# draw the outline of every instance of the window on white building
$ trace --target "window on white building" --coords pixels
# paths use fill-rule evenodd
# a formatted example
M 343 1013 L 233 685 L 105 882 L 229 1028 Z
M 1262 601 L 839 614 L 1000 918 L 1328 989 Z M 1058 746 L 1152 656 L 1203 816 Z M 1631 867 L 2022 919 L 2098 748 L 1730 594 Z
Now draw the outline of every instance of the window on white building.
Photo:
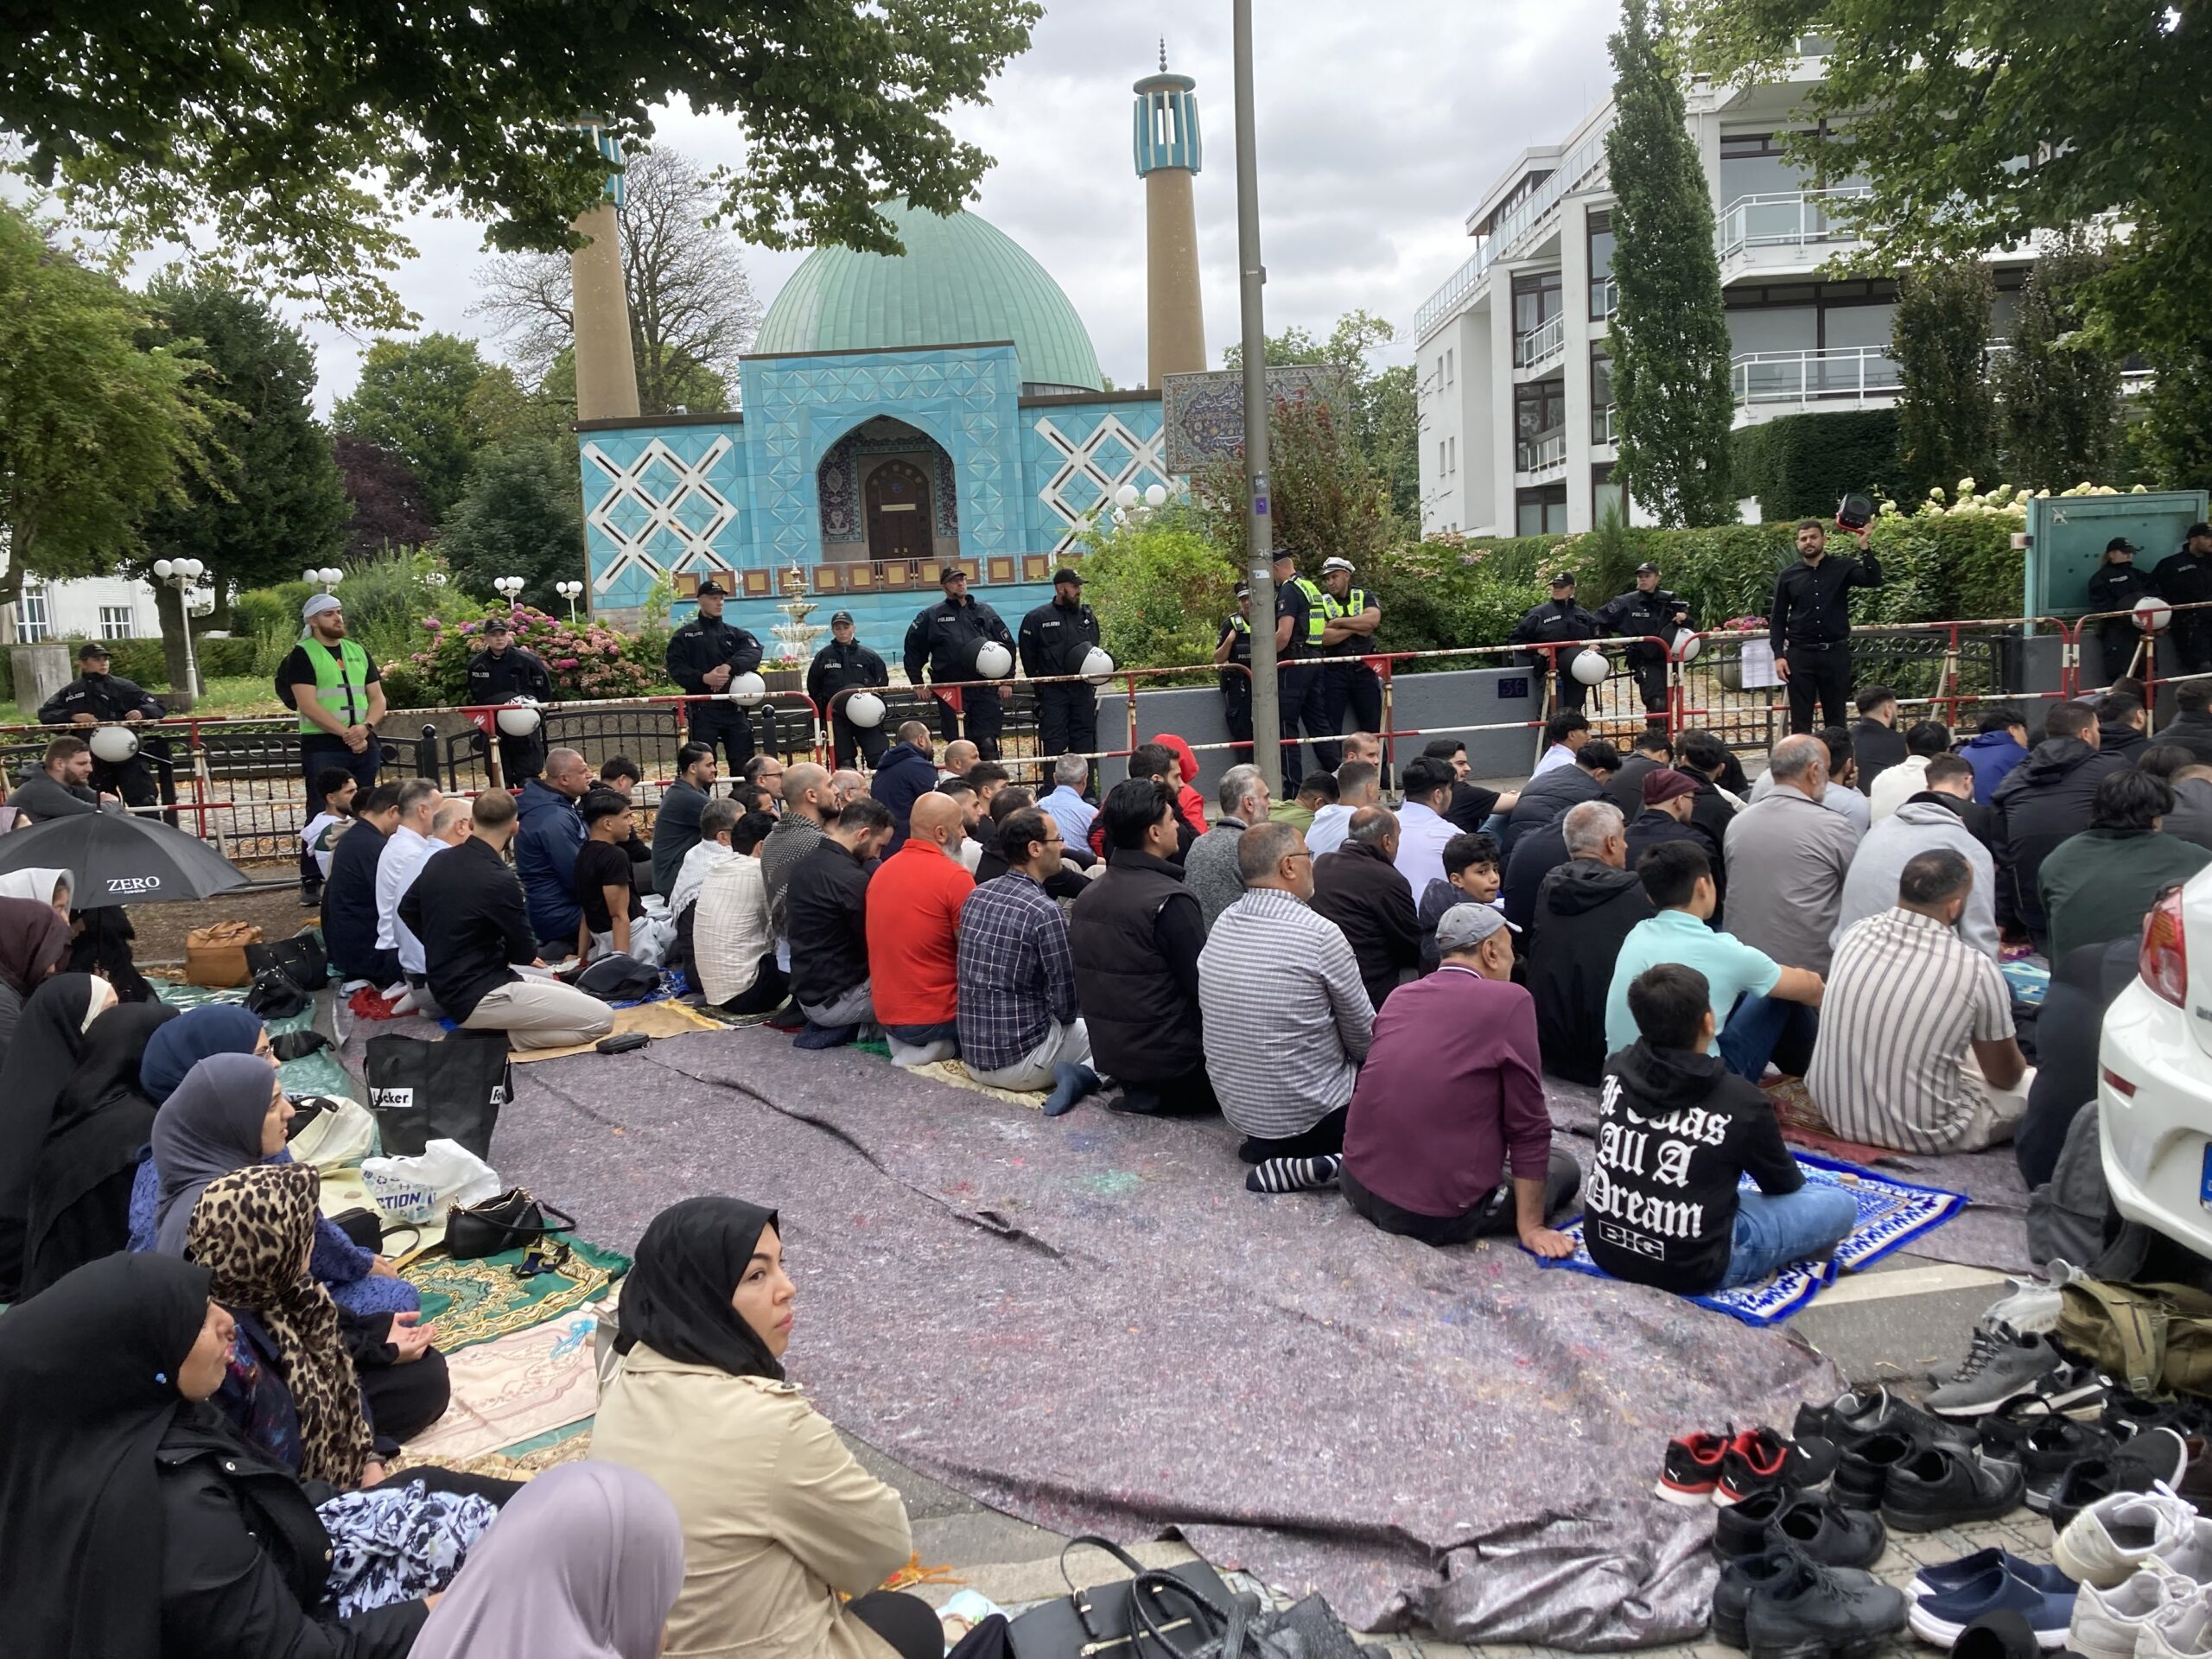
M 1445 358 L 1446 380 L 1447 385 L 1456 384 L 1456 349 L 1447 349 Z
M 1590 213 L 1586 220 L 1589 276 L 1589 319 L 1599 321 L 1610 318 L 1617 306 L 1618 295 L 1611 272 L 1616 242 L 1608 212 Z
M 99 607 L 100 638 L 111 640 L 135 638 L 135 611 L 129 606 L 103 606 Z
M 1440 438 L 1439 443 L 1438 469 L 1440 477 L 1448 475 L 1449 470 L 1448 458 L 1449 453 L 1447 440 Z
M 1457 465 L 1457 452 L 1456 435 L 1447 440 L 1449 456 L 1449 471 L 1456 475 Z
M 1624 527 L 1628 522 L 1628 499 L 1625 489 L 1611 481 L 1615 464 L 1608 462 L 1592 466 L 1592 526 L 1602 526 L 1609 515 L 1614 517 Z
M 1516 536 L 1564 534 L 1567 530 L 1567 486 L 1563 483 L 1520 489 L 1516 494 Z
M 26 587 L 17 601 L 17 631 L 22 643 L 39 643 L 51 637 L 51 625 L 48 597 L 43 590 Z

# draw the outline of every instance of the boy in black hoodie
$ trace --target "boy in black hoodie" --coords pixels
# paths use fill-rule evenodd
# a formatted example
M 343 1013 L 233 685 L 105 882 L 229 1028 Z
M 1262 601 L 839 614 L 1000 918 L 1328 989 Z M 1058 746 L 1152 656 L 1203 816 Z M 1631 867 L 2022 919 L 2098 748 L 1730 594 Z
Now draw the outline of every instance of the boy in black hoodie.
M 1681 964 L 1662 964 L 1638 975 L 1627 993 L 1640 1040 L 1608 1058 L 1600 1110 L 1599 1152 L 1585 1190 L 1585 1238 L 1594 1262 L 1611 1275 L 1678 1294 L 1695 1294 L 1758 1282 L 1791 1262 L 1827 1257 L 1856 1224 L 1857 1201 L 1842 1187 L 1809 1184 L 1783 1140 L 1770 1103 L 1757 1086 L 1728 1072 L 1716 1053 L 1708 982 L 1703 974 Z M 1739 1178 L 1748 1172 L 1760 1190 L 1739 1193 Z

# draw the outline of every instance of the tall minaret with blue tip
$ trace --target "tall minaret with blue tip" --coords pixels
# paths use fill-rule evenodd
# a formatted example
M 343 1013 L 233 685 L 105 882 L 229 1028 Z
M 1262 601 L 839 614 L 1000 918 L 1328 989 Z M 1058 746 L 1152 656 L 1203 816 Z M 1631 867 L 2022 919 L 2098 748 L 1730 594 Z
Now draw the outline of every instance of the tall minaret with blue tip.
M 1156 389 L 1168 373 L 1202 372 L 1206 366 L 1192 181 L 1201 165 L 1202 149 L 1193 79 L 1168 71 L 1163 39 L 1159 71 L 1135 83 L 1135 157 L 1136 172 L 1146 183 L 1148 262 L 1148 384 Z

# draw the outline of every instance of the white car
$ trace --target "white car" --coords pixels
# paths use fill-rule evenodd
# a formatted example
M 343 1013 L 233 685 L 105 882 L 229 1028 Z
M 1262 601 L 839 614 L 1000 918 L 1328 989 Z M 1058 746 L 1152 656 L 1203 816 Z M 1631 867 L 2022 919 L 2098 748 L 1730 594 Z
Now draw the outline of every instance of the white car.
M 2119 1212 L 2212 1258 L 2212 868 L 2158 900 L 2144 924 L 2137 976 L 2113 1003 L 2102 1025 L 2099 1058 L 2099 1103 L 2102 1161 L 2113 1202 Z

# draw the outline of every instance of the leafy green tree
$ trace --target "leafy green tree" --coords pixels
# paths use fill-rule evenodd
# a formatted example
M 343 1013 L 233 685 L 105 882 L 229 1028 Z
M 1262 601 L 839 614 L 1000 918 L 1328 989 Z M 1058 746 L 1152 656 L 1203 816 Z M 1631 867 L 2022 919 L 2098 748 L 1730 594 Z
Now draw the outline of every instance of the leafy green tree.
M 2212 489 L 2212 401 L 2204 392 L 2212 384 L 2212 341 L 2165 344 L 2144 353 L 2152 378 L 2144 398 L 2145 418 L 2128 426 L 2126 437 L 2145 480 L 2158 488 Z
M 475 454 L 486 440 L 482 411 L 471 399 L 488 370 L 475 342 L 435 332 L 411 340 L 384 339 L 374 341 L 365 358 L 355 392 L 333 407 L 334 424 L 338 431 L 368 440 L 402 456 L 416 474 L 434 519 L 442 520 L 463 492 Z
M 529 603 L 550 610 L 561 606 L 553 584 L 587 575 L 580 493 L 574 480 L 573 458 L 566 468 L 555 445 L 524 440 L 494 447 L 480 454 L 464 493 L 447 518 L 437 550 L 455 579 L 472 594 L 489 601 L 496 577 L 519 575 L 527 582 L 523 595 Z
M 1221 623 L 1234 607 L 1235 572 L 1217 545 L 1195 528 L 1185 514 L 1169 509 L 1124 526 L 1092 531 L 1083 565 L 1086 598 L 1100 616 L 1104 647 L 1118 664 L 1132 668 L 1203 663 L 1211 658 Z
M 219 406 L 204 371 L 183 347 L 158 335 L 140 300 L 50 245 L 36 225 L 0 202 L 0 526 L 6 533 L 10 557 L 0 578 L 0 605 L 16 601 L 27 575 L 58 579 L 111 573 L 140 548 L 140 520 L 151 507 L 181 497 L 182 482 L 207 464 Z
M 1419 424 L 1414 369 L 1408 364 L 1376 370 L 1370 354 L 1396 340 L 1396 332 L 1389 321 L 1363 309 L 1344 314 L 1325 340 L 1297 325 L 1267 339 L 1265 359 L 1269 366 L 1312 366 L 1337 368 L 1344 378 L 1343 399 L 1353 440 L 1366 460 L 1385 481 L 1392 513 L 1407 524 L 1418 522 L 1419 480 Z M 1230 344 L 1223 353 L 1225 368 L 1242 366 L 1242 344 Z
M 1317 575 L 1321 560 L 1332 555 L 1347 558 L 1363 573 L 1374 569 L 1395 539 L 1384 482 L 1359 449 L 1338 408 L 1325 397 L 1309 395 L 1274 400 L 1269 427 L 1269 492 L 1273 546 L 1295 551 L 1306 575 Z M 1239 451 L 1207 466 L 1192 478 L 1192 497 L 1205 531 L 1238 570 L 1244 567 L 1249 530 L 1243 454 Z
M 572 0 L 556 8 L 424 0 L 404 6 L 212 6 L 198 0 L 97 8 L 29 0 L 10 8 L 10 49 L 0 56 L 0 125 L 22 137 L 32 176 L 59 186 L 80 216 L 140 240 L 214 246 L 208 257 L 356 327 L 395 330 L 410 321 L 387 276 L 412 251 L 398 229 L 405 213 L 441 207 L 489 221 L 492 244 L 505 250 L 568 248 L 572 219 L 601 194 L 607 169 L 577 113 L 597 111 L 618 141 L 649 138 L 655 109 L 681 103 L 699 116 L 734 116 L 747 137 L 744 168 L 718 174 L 719 212 L 744 242 L 775 248 L 826 242 L 895 253 L 895 236 L 874 204 L 897 195 L 947 213 L 970 197 L 990 158 L 948 129 L 953 107 L 982 101 L 1003 64 L 1024 50 L 1041 8 L 1032 0 L 881 0 L 791 5 L 720 0 Z
M 1904 274 L 1892 323 L 1891 353 L 1897 365 L 1900 382 L 1897 410 L 1899 460 L 1908 495 L 1916 500 L 1933 486 L 1950 487 L 1961 477 L 1993 478 L 1996 452 L 1996 414 L 1987 372 L 1988 321 L 1993 290 L 1990 271 L 1978 259 L 1946 260 Z
M 209 283 L 169 278 L 156 282 L 147 296 L 170 337 L 207 366 L 211 387 L 225 405 L 213 420 L 213 459 L 207 469 L 182 479 L 179 494 L 154 506 L 142 523 L 143 552 L 130 565 L 135 574 L 149 575 L 152 558 L 199 558 L 207 568 L 215 594 L 279 582 L 304 567 L 325 564 L 344 547 L 351 511 L 327 434 L 312 413 L 315 367 L 313 351 L 298 330 L 279 319 L 265 302 Z M 155 584 L 171 686 L 186 687 L 182 610 L 176 589 Z
M 1662 526 L 1700 526 L 1729 522 L 1736 512 L 1729 467 L 1732 404 L 1730 343 L 1715 246 L 1715 220 L 1704 171 L 1688 130 L 1676 46 L 1651 19 L 1646 0 L 1625 0 L 1621 28 L 1611 38 L 1617 118 L 1605 139 L 1616 244 L 1612 269 L 1619 299 L 1609 331 L 1619 448 L 1613 477 Z
M 2120 360 L 2090 325 L 2085 298 L 2103 263 L 2096 251 L 2078 234 L 2052 239 L 2030 271 L 2009 349 L 1998 361 L 1995 375 L 2006 478 L 2031 488 L 2062 489 L 2081 481 L 2107 482 L 2114 460 L 2120 416 Z

